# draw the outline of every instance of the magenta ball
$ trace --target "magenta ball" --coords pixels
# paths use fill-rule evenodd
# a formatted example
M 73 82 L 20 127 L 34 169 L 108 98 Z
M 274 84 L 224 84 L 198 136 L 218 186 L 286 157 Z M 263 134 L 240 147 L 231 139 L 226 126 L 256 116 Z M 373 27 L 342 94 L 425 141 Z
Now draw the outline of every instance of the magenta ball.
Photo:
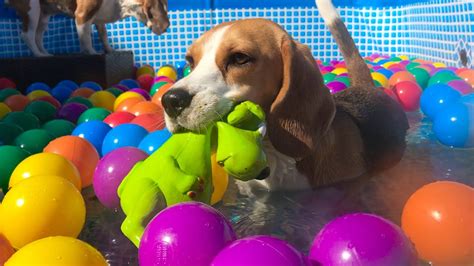
M 329 88 L 329 89 L 332 95 L 338 92 L 343 91 L 347 87 L 345 83 L 338 81 L 332 81 L 325 85 Z
M 271 266 L 309 266 L 310 264 L 308 260 L 296 249 L 286 242 L 277 238 L 269 236 L 251 236 L 234 242 L 221 251 L 214 259 L 211 264 L 211 266 L 235 266 L 248 265 Z
M 155 216 L 147 226 L 141 240 L 139 248 L 139 264 L 142 266 L 155 266 L 162 265 L 185 266 L 191 265 L 196 266 L 209 266 L 214 257 L 225 247 L 237 238 L 230 224 L 224 216 L 216 210 L 205 204 L 197 202 L 187 202 L 174 205 L 165 209 Z
M 465 95 L 472 93 L 474 91 L 470 84 L 469 84 L 463 80 L 453 80 L 449 82 L 448 81 L 448 86 L 449 86 L 458 91 L 462 94 Z
M 325 71 L 330 72 L 335 69 L 333 66 L 322 66 L 320 69 L 321 71 Z
M 73 123 L 77 123 L 77 121 L 81 114 L 87 110 L 88 108 L 86 105 L 78 103 L 68 103 L 64 105 L 58 110 L 56 117 L 60 119 L 64 119 L 69 121 Z
M 135 92 L 141 95 L 147 100 L 151 100 L 150 94 L 145 90 L 140 88 L 135 88 L 128 91 Z
M 316 237 L 310 251 L 309 258 L 315 263 L 321 265 L 346 266 L 347 265 L 366 266 L 397 265 L 413 266 L 417 265 L 417 255 L 411 243 L 399 227 L 387 220 L 376 215 L 360 213 L 343 216 L 335 219 L 325 226 Z
M 147 158 L 148 154 L 137 148 L 133 147 L 123 147 L 112 151 L 103 157 L 99 162 L 95 170 L 93 178 L 93 188 L 96 195 L 100 202 L 105 206 L 112 209 L 120 207 L 120 201 L 117 194 L 117 190 L 121 182 L 137 162 L 141 161 Z

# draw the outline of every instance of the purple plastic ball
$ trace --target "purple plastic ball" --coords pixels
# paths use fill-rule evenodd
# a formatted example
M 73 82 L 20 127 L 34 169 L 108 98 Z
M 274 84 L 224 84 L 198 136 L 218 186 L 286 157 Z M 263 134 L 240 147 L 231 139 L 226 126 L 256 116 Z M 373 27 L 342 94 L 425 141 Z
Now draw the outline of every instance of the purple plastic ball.
M 363 266 L 396 265 L 407 265 L 405 266 L 417 265 L 417 255 L 411 243 L 399 227 L 387 220 L 376 215 L 360 213 L 343 216 L 335 219 L 325 226 L 316 237 L 310 251 L 309 258 L 317 265 L 324 265 L 343 266 L 350 265 Z
M 119 89 L 124 92 L 129 90 L 129 89 L 126 85 L 120 84 L 116 84 L 111 87 L 113 87 Z
M 371 68 L 375 71 L 385 68 L 379 65 L 375 65 Z
M 342 82 L 338 81 L 332 81 L 325 85 L 330 89 L 331 94 L 334 94 L 338 92 L 342 91 L 347 88 L 346 84 Z
M 130 90 L 131 92 L 135 92 L 143 96 L 146 100 L 150 100 L 151 99 L 150 95 L 146 90 L 139 88 L 135 88 Z
M 235 266 L 248 265 L 271 266 L 307 266 L 311 265 L 305 256 L 285 241 L 269 236 L 251 236 L 234 242 L 221 251 L 214 259 L 211 264 L 211 266 Z
M 458 91 L 463 95 L 466 95 L 471 93 L 474 91 L 470 84 L 463 80 L 453 80 L 449 82 L 448 81 L 448 86 L 449 86 Z
M 321 71 L 325 71 L 330 72 L 335 69 L 333 66 L 324 66 L 320 68 Z
M 169 207 L 157 214 L 147 226 L 141 240 L 139 248 L 139 264 L 142 266 L 155 266 L 162 265 L 185 266 L 191 265 L 196 266 L 208 266 L 216 255 L 226 246 L 237 238 L 230 224 L 224 216 L 216 210 L 205 204 L 197 202 L 186 202 Z
M 88 108 L 86 105 L 78 103 L 67 103 L 60 108 L 57 113 L 57 118 L 67 120 L 73 123 L 76 123 L 81 114 L 87 110 Z
M 96 195 L 100 202 L 105 206 L 112 209 L 120 207 L 120 201 L 117 194 L 117 190 L 121 182 L 137 162 L 141 161 L 147 158 L 148 154 L 137 148 L 133 147 L 123 147 L 112 151 L 103 157 L 99 162 L 95 170 L 93 178 L 93 188 Z

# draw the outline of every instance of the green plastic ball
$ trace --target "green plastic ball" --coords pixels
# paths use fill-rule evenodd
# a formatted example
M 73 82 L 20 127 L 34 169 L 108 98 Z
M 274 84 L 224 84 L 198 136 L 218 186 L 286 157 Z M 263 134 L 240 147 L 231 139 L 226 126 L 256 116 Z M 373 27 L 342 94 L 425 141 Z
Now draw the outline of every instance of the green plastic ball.
M 71 135 L 75 127 L 75 124 L 67 120 L 61 119 L 56 119 L 48 122 L 43 125 L 42 128 L 49 132 L 54 138 L 57 138 L 62 136 Z
M 337 75 L 333 73 L 327 73 L 323 75 L 323 79 L 325 84 L 326 84 L 332 81 L 336 78 Z
M 350 78 L 346 76 L 340 76 L 342 77 L 337 77 L 333 80 L 338 81 L 339 81 L 343 83 L 348 87 L 350 87 Z
M 49 142 L 53 140 L 53 135 L 49 134 L 47 130 L 43 129 L 33 129 L 26 131 L 19 135 L 15 140 L 15 145 L 19 147 L 32 154 L 34 154 L 42 152 L 44 148 Z
M 407 70 L 410 70 L 415 68 L 421 65 L 420 63 L 416 62 L 410 62 L 406 67 Z
M 378 81 L 374 80 L 374 85 L 375 83 L 376 88 L 381 87 L 383 87 L 381 83 Z
M 19 126 L 15 124 L 12 123 L 0 122 L 0 145 L 6 145 L 13 144 L 16 137 L 20 135 L 24 130 Z
M 41 124 L 43 124 L 55 118 L 57 110 L 56 107 L 49 103 L 45 101 L 34 101 L 27 105 L 24 111 L 30 113 L 34 114 L 39 119 Z
M 183 71 L 183 75 L 184 77 L 188 76 L 191 72 L 191 70 L 190 66 L 186 66 Z
M 16 146 L 6 145 L 0 147 L 0 158 L 2 158 L 0 165 L 0 187 L 3 191 L 4 194 L 8 191 L 8 187 L 11 174 L 19 163 L 23 160 L 30 155 L 28 152 Z
M 451 81 L 454 80 L 461 80 L 461 78 L 450 72 L 440 72 L 431 77 L 428 83 L 428 86 L 441 83 L 442 84 L 446 84 Z
M 121 94 L 123 93 L 123 91 L 117 88 L 112 87 L 110 88 L 109 88 L 105 91 L 107 91 L 113 94 L 113 95 L 117 97 Z
M 97 120 L 101 121 L 105 119 L 107 116 L 111 114 L 111 112 L 110 111 L 105 109 L 106 108 L 95 107 L 97 108 L 92 108 L 87 110 L 81 114 L 77 122 L 77 124 L 80 124 L 85 122 Z
M 162 81 L 160 82 L 158 82 L 154 84 L 153 85 L 150 90 L 150 95 L 152 96 L 163 86 L 167 84 L 168 84 L 168 82 Z
M 18 90 L 9 88 L 4 89 L 0 90 L 0 102 L 2 102 L 7 98 L 10 96 L 20 94 L 20 92 Z
M 425 89 L 427 86 L 430 79 L 430 75 L 429 72 L 422 68 L 413 68 L 408 71 L 415 77 L 415 78 L 419 86 L 423 89 Z
M 7 114 L 2 121 L 8 123 L 10 123 L 15 124 L 19 126 L 25 131 L 32 129 L 39 128 L 40 126 L 40 120 L 36 116 L 31 113 L 22 111 L 18 111 L 16 112 L 12 112 Z
M 76 96 L 71 98 L 70 98 L 63 104 L 72 103 L 78 103 L 83 104 L 89 108 L 90 108 L 94 107 L 91 101 L 88 99 L 84 97 L 80 96 Z

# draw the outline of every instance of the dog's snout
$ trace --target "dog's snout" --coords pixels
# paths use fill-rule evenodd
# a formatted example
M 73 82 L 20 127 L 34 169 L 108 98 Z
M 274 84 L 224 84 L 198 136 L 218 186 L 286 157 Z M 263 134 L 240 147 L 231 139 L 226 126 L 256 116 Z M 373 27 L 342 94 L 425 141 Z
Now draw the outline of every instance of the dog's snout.
M 165 93 L 162 98 L 162 105 L 167 113 L 170 117 L 175 118 L 180 115 L 183 110 L 190 105 L 193 97 L 189 92 L 183 89 L 177 88 L 178 89 L 173 89 Z

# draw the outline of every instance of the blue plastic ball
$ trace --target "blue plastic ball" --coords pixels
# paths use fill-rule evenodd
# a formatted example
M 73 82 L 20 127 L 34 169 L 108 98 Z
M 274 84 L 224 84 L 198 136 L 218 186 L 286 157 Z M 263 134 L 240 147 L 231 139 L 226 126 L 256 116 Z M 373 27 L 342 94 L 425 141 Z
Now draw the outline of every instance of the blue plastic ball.
M 421 96 L 420 102 L 420 106 L 423 113 L 431 119 L 434 120 L 437 114 L 441 111 L 447 106 L 457 101 L 461 98 L 461 93 L 457 91 L 449 86 L 445 84 L 436 84 L 428 87 L 424 90 Z
M 112 128 L 107 124 L 101 121 L 95 120 L 79 124 L 73 131 L 71 135 L 77 136 L 85 139 L 89 141 L 96 149 L 98 153 L 102 156 L 102 145 L 105 138 L 108 133 Z
M 436 116 L 433 125 L 433 130 L 437 138 L 442 144 L 455 147 L 466 148 L 474 147 L 474 104 L 466 104 L 461 102 L 457 102 L 450 105 Z
M 91 81 L 85 81 L 87 82 L 83 82 L 80 86 L 82 88 L 89 88 L 95 91 L 99 91 L 103 89 L 102 88 L 98 83 Z
M 30 84 L 26 89 L 26 94 L 28 94 L 33 91 L 39 90 L 43 90 L 49 92 L 51 89 L 48 85 L 42 82 L 37 82 Z
M 147 135 L 140 143 L 138 147 L 150 155 L 155 151 L 161 147 L 171 136 L 171 133 L 166 129 L 161 130 L 155 131 Z
M 59 102 L 64 103 L 70 96 L 73 92 L 73 89 L 69 88 L 71 87 L 61 86 L 59 85 L 57 86 L 51 90 L 51 95 L 59 101 Z
M 76 82 L 69 80 L 64 80 L 60 82 L 55 86 L 58 87 L 67 87 L 71 89 L 72 90 L 74 90 L 80 87 L 78 85 Z
M 138 147 L 140 143 L 143 139 L 148 133 L 146 129 L 138 125 L 134 124 L 123 124 L 116 127 L 109 131 L 104 139 L 102 146 L 102 155 L 106 156 L 105 155 L 110 152 L 118 148 L 130 146 L 131 147 Z
M 376 71 L 377 72 L 382 74 L 386 77 L 388 78 L 386 79 L 390 79 L 390 78 L 394 73 L 390 70 L 383 68 Z
M 129 89 L 140 88 L 140 86 L 137 81 L 136 81 L 132 79 L 125 79 L 121 81 L 120 81 L 119 85 L 120 84 L 127 86 Z
M 474 93 L 471 93 L 466 95 L 462 97 L 461 96 L 460 102 L 472 105 L 474 105 Z
M 178 78 L 182 78 L 183 77 L 183 73 L 185 66 L 186 68 L 187 63 L 186 61 L 182 61 L 177 63 L 176 63 L 175 67 L 177 71 L 178 75 Z

